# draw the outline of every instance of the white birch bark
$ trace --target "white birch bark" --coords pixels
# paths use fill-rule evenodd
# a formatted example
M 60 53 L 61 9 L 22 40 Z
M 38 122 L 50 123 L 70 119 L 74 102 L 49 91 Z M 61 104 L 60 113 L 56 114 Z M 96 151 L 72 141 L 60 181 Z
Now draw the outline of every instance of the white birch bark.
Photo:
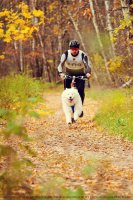
M 96 33 L 100 48 L 101 48 L 101 53 L 103 57 L 105 65 L 107 76 L 109 81 L 112 82 L 111 76 L 109 71 L 107 63 L 107 59 L 103 49 L 103 45 L 100 37 L 100 33 L 97 23 L 95 13 L 93 4 L 93 0 L 89 0 L 91 10 L 92 14 L 92 19 L 93 23 Z
M 127 6 L 126 0 L 121 0 L 122 11 L 124 18 L 130 18 L 129 9 L 128 4 Z M 131 57 L 132 54 L 129 43 L 127 47 L 128 53 Z M 129 32 L 127 29 L 126 34 L 127 39 L 129 36 Z
M 20 71 L 23 72 L 24 72 L 24 68 L 23 59 L 23 44 L 22 40 L 19 40 L 19 51 L 20 65 Z
M 78 24 L 73 17 L 69 11 L 68 13 L 70 18 L 73 24 L 76 31 L 76 33 L 77 33 L 79 38 L 84 51 L 87 52 L 87 50 L 84 42 L 81 34 L 78 27 Z M 94 69 L 93 71 L 94 67 L 91 62 L 89 63 L 94 75 L 94 77 L 97 83 L 99 84 L 98 77 L 96 73 L 95 74 L 95 70 Z
M 62 3 L 60 3 L 59 6 L 59 12 L 57 20 L 57 22 L 60 32 L 59 30 L 58 39 L 58 51 L 61 56 L 62 52 L 62 30 L 61 32 L 62 28 L 61 26 L 62 20 Z
M 106 17 L 107 29 L 109 32 L 110 39 L 111 43 L 112 51 L 112 56 L 115 57 L 115 46 L 113 42 L 112 43 L 113 37 L 113 32 L 112 34 L 113 28 L 111 22 L 111 18 L 109 10 L 110 6 L 110 0 L 105 0 L 105 5 L 106 13 Z
M 68 12 L 69 16 L 73 24 L 76 31 L 81 42 L 82 46 L 84 50 L 85 52 L 86 50 L 86 48 L 81 34 L 79 30 L 78 25 L 70 12 L 69 10 Z
M 46 60 L 44 49 L 44 46 L 41 34 L 38 32 L 38 35 L 41 47 L 42 54 L 43 64 L 43 77 L 46 78 L 47 73 Z
M 125 18 L 126 15 L 129 16 L 129 8 L 125 0 L 119 0 L 121 1 L 122 11 Z

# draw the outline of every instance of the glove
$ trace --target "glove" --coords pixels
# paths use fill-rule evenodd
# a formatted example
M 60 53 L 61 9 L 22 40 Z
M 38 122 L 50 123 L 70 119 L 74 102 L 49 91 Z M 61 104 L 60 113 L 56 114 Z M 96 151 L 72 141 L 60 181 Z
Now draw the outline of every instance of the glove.
M 60 73 L 60 77 L 63 81 L 65 76 L 64 73 Z
M 90 73 L 87 73 L 86 76 L 88 79 L 92 76 L 91 75 Z

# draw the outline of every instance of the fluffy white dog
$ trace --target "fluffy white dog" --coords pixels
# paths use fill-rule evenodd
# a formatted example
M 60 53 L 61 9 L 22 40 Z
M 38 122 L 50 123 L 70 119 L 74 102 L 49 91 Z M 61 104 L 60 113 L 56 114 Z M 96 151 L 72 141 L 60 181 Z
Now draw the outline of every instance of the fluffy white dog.
M 73 118 L 75 122 L 79 117 L 81 114 L 83 110 L 81 98 L 79 94 L 77 89 L 75 88 L 67 88 L 63 91 L 62 96 L 62 102 L 63 110 L 65 114 L 67 124 L 71 124 L 72 122 L 72 118 Z M 70 106 L 74 106 L 74 112 L 72 111 L 72 107 Z

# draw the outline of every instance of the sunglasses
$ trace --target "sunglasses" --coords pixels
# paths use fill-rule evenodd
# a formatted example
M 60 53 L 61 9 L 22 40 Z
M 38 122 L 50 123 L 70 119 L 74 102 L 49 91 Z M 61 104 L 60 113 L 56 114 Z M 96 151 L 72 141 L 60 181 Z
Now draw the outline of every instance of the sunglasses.
M 78 51 L 80 49 L 78 48 L 69 48 L 73 51 Z

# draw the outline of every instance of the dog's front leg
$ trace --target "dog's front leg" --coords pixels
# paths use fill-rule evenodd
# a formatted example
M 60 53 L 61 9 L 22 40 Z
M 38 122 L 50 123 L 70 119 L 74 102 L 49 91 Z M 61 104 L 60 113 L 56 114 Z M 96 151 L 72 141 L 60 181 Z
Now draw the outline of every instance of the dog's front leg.
M 71 107 L 68 108 L 64 107 L 64 111 L 66 119 L 66 123 L 69 124 L 73 123 L 72 122 L 72 116 L 71 118 L 72 112 Z
M 78 104 L 76 105 L 75 105 L 74 118 L 75 121 L 78 119 L 82 111 L 82 104 Z
M 74 120 L 76 121 L 78 118 L 79 117 L 78 112 L 75 111 L 74 114 Z

